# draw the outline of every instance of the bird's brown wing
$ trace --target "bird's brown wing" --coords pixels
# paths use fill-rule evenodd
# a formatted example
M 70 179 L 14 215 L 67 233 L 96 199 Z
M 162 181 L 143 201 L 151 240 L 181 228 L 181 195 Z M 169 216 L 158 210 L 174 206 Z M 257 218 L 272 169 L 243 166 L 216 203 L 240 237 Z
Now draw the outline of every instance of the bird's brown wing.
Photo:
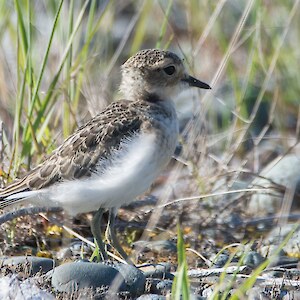
M 140 131 L 142 122 L 142 115 L 137 106 L 141 106 L 141 110 L 145 110 L 142 103 L 123 100 L 111 104 L 103 111 L 90 120 L 90 121 L 76 131 L 42 163 L 35 168 L 21 179 L 17 180 L 4 189 L 0 191 L 0 200 L 10 196 L 21 192 L 40 189 L 65 180 L 71 180 L 91 176 L 96 166 L 100 159 L 108 158 L 112 151 L 118 150 L 123 139 Z M 10 200 L 6 205 L 5 200 L 0 204 L 0 208 L 12 204 Z

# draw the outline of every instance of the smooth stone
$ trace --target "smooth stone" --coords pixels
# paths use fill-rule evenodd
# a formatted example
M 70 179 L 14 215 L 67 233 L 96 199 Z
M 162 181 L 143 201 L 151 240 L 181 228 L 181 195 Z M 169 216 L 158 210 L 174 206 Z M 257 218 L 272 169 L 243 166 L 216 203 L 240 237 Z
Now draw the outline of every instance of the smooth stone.
M 275 245 L 273 244 L 279 245 L 291 231 L 295 228 L 295 224 L 283 224 L 285 225 L 275 227 L 269 232 L 267 237 L 265 238 L 265 242 L 267 242 L 273 245 Z M 295 232 L 297 232 L 296 230 Z
M 267 267 L 274 267 L 279 266 L 286 269 L 297 268 L 299 261 L 299 259 L 297 258 L 285 256 L 279 256 L 273 261 L 271 261 L 270 265 Z
M 145 277 L 144 273 L 137 268 L 131 265 L 121 264 L 117 264 L 113 266 L 120 272 L 120 273 L 123 277 L 126 285 L 127 285 L 128 290 L 131 294 L 132 295 L 139 295 L 144 292 L 145 288 L 146 277 Z
M 73 257 L 73 255 L 72 250 L 68 247 L 64 247 L 66 248 L 61 248 L 56 254 L 56 258 L 61 261 L 62 260 L 63 260 Z
M 213 286 L 211 286 L 207 288 L 202 291 L 202 296 L 206 298 L 210 298 L 213 294 L 214 291 Z
M 240 228 L 243 224 L 243 220 L 242 219 L 239 215 L 235 213 L 232 213 L 226 217 L 223 216 L 217 217 L 216 222 L 219 224 L 226 224 L 229 228 L 234 229 Z
M 79 241 L 75 241 L 70 245 L 68 247 L 62 248 L 56 253 L 56 258 L 59 260 L 63 260 L 69 258 L 78 258 L 82 256 L 82 254 L 85 256 L 89 256 L 91 253 L 91 248 L 87 246 L 83 243 Z
M 254 179 L 251 185 L 255 188 L 259 188 L 263 187 L 267 188 L 271 186 L 270 180 L 276 183 L 292 190 L 298 189 L 300 181 L 300 168 L 295 166 L 300 166 L 300 157 L 294 154 L 289 154 L 282 158 L 278 163 L 274 164 L 277 160 L 277 158 L 266 166 L 259 174 L 265 178 L 258 178 Z M 258 215 L 272 214 L 279 210 L 282 204 L 284 196 L 281 192 L 277 192 L 277 191 L 273 189 L 272 194 L 258 193 L 253 194 L 249 202 L 248 208 L 251 213 Z
M 159 284 L 158 282 L 156 286 L 158 290 L 162 291 L 171 290 L 172 288 L 173 281 L 171 280 L 163 280 L 159 282 Z
M 224 266 L 228 261 L 230 257 L 229 254 L 225 253 L 222 253 L 220 254 L 216 257 L 212 259 L 213 263 L 213 266 L 217 268 L 220 268 Z
M 283 248 L 283 249 L 287 254 L 288 255 L 296 258 L 300 258 L 300 250 L 299 246 L 300 236 L 300 232 L 299 230 L 295 232 L 294 233 L 292 236 Z
M 134 244 L 135 247 L 144 249 L 152 251 L 156 253 L 177 253 L 177 247 L 175 243 L 171 241 L 167 240 L 160 240 L 156 241 L 139 241 Z
M 7 258 L 5 257 L 1 257 L 0 260 L 0 265 L 5 266 L 13 266 L 30 264 L 30 275 L 34 275 L 39 272 L 43 273 L 44 274 L 53 269 L 55 265 L 55 261 L 52 259 L 42 257 L 26 256 L 15 256 Z
M 245 256 L 243 262 L 246 265 L 252 268 L 256 268 L 257 267 L 265 260 L 262 256 L 262 255 L 254 251 L 249 251 Z
M 57 291 L 64 292 L 72 292 L 84 288 L 89 288 L 96 289 L 105 286 L 109 286 L 113 292 L 118 292 L 120 291 L 129 292 L 134 295 L 140 294 L 144 291 L 145 277 L 142 272 L 137 269 L 133 266 L 125 265 L 123 266 L 119 265 L 115 266 L 102 263 L 96 263 L 77 261 L 79 262 L 66 263 L 55 268 L 52 275 L 52 285 Z
M 57 267 L 53 270 L 52 279 L 51 278 L 52 285 L 57 291 L 64 292 L 73 292 L 83 288 L 91 288 L 95 289 L 98 287 L 106 286 L 110 286 L 119 273 L 116 269 L 111 266 L 101 263 L 74 262 L 63 264 Z M 120 289 L 124 291 L 125 286 L 121 284 Z
M 173 279 L 174 277 L 174 275 L 170 273 L 171 271 L 171 264 L 169 263 L 161 263 L 157 264 L 149 265 L 142 266 L 139 268 L 144 274 L 146 278 L 154 278 Z
M 247 298 L 247 299 L 252 300 L 264 300 L 271 299 L 264 293 L 264 289 L 263 288 L 258 286 L 259 287 L 254 287 L 250 289 L 246 292 Z
M 150 292 L 154 294 L 160 294 L 165 295 L 169 292 L 170 292 L 172 288 L 173 280 L 169 280 L 169 279 L 164 280 L 153 278 L 149 279 L 148 278 L 148 282 L 150 287 Z M 148 287 L 148 284 L 147 285 Z
M 265 239 L 264 243 L 268 245 L 277 245 L 279 246 L 282 241 L 290 234 L 293 229 L 295 231 L 294 232 L 290 238 L 285 245 L 284 245 L 282 250 L 289 256 L 295 257 L 299 258 L 300 256 L 299 242 L 300 238 L 300 228 L 296 228 L 296 231 L 295 228 L 295 224 L 286 224 L 282 226 L 278 226 L 271 230 L 271 231 Z
M 266 246 L 261 246 L 259 249 L 259 251 L 263 257 L 269 257 L 275 254 L 275 253 L 278 253 L 278 257 L 279 256 L 284 256 L 285 254 L 283 250 L 280 250 L 279 253 L 278 252 L 278 245 L 270 245 Z
M 166 300 L 166 297 L 161 295 L 153 294 L 144 294 L 137 298 L 137 300 Z
M 198 296 L 200 295 L 190 294 L 190 300 L 207 300 L 207 298 L 206 297 Z

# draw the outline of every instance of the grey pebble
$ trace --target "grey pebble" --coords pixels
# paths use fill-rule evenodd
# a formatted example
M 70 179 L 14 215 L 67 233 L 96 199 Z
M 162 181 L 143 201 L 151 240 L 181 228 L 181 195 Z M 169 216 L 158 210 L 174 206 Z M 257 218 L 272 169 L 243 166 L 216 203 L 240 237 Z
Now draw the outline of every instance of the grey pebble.
M 262 255 L 255 251 L 251 251 L 247 252 L 244 258 L 243 263 L 248 266 L 252 268 L 256 268 L 257 267 L 265 260 L 262 256 Z
M 151 278 L 147 279 L 147 285 L 145 286 L 149 286 L 149 291 L 154 294 L 166 295 L 167 293 L 171 291 L 172 287 L 173 281 L 168 279 L 167 280 L 163 280 L 155 278 Z
M 160 291 L 171 291 L 173 282 L 172 280 L 163 280 L 159 282 L 158 282 L 156 286 L 156 288 Z
M 290 256 L 298 257 L 300 252 L 299 248 L 300 232 L 300 227 L 296 228 L 294 224 L 284 224 L 286 225 L 278 226 L 272 229 L 266 238 L 264 242 L 265 244 L 274 246 L 277 245 L 279 246 L 282 241 L 293 231 L 294 231 L 290 238 L 285 244 L 282 249 L 284 253 L 286 253 Z
M 56 256 L 58 260 L 64 260 L 62 259 L 72 258 L 81 257 L 82 255 L 87 256 L 87 254 L 91 254 L 91 248 L 87 246 L 83 243 L 78 241 L 74 241 L 70 246 L 63 248 L 61 248 L 58 252 L 57 250 Z
M 230 255 L 226 253 L 222 253 L 218 255 L 213 258 L 212 259 L 214 267 L 219 268 L 223 267 L 226 264 L 230 257 Z
M 171 264 L 169 263 L 159 263 L 159 264 L 144 266 L 140 268 L 143 272 L 146 278 L 154 278 L 169 279 L 173 279 L 174 277 L 174 275 L 170 273 L 171 271 Z
M 190 300 L 207 300 L 207 298 L 206 297 L 198 296 L 200 295 L 190 294 Z
M 202 291 L 202 296 L 205 298 L 209 298 L 213 295 L 214 291 L 213 286 L 211 286 L 207 288 Z
M 166 300 L 166 297 L 161 295 L 153 294 L 144 294 L 137 298 L 137 300 Z
M 171 241 L 167 240 L 160 240 L 158 241 L 139 241 L 134 243 L 134 247 L 140 249 L 140 248 L 152 251 L 156 253 L 177 253 L 177 248 L 175 243 Z
M 52 286 L 57 290 L 63 292 L 70 292 L 85 288 L 95 288 L 104 286 L 109 287 L 114 291 L 128 291 L 134 295 L 139 294 L 144 291 L 145 277 L 138 269 L 133 266 L 127 265 L 119 265 L 115 266 L 102 263 L 96 263 L 84 262 L 78 261 L 80 262 L 66 263 L 54 269 L 52 276 Z
M 120 272 L 120 274 L 123 276 L 126 286 L 127 284 L 128 290 L 132 295 L 138 295 L 144 292 L 145 286 L 146 278 L 142 271 L 141 271 L 137 268 L 131 265 L 127 265 L 123 264 L 120 263 L 113 266 Z
M 1 257 L 0 260 L 0 265 L 3 266 L 11 266 L 24 265 L 24 268 L 28 263 L 29 267 L 29 271 L 30 275 L 34 275 L 39 272 L 43 273 L 42 274 L 46 273 L 54 268 L 55 263 L 53 259 L 41 257 L 27 256 L 14 256 L 9 258 L 5 257 Z
M 269 244 L 271 245 L 262 246 L 259 248 L 259 252 L 261 253 L 263 257 L 268 257 L 274 255 L 275 253 L 279 253 L 278 254 L 278 256 L 284 256 L 285 254 L 285 253 L 282 249 L 278 252 L 278 246 L 279 245 L 275 245 Z
M 252 300 L 265 300 L 270 299 L 264 292 L 264 288 L 257 286 L 259 287 L 254 287 L 250 289 L 246 292 L 247 298 L 247 299 Z
M 300 180 L 300 168 L 296 167 L 300 165 L 300 156 L 295 154 L 288 154 L 278 161 L 277 158 L 268 165 L 262 170 L 260 174 L 262 177 L 257 178 L 253 180 L 252 184 L 254 188 L 259 187 L 272 188 L 272 193 L 257 193 L 253 194 L 249 202 L 248 209 L 249 212 L 257 215 L 268 214 L 266 213 L 272 214 L 279 210 L 282 204 L 283 198 L 284 200 L 284 195 L 274 189 L 270 181 L 271 181 L 290 189 L 291 191 L 295 191 L 298 187 Z M 293 195 L 295 202 L 296 200 L 296 194 Z
M 219 218 L 218 219 L 218 223 L 223 224 L 227 224 L 228 227 L 232 229 L 236 229 L 241 227 L 243 225 L 243 221 L 241 217 L 237 214 L 235 213 L 231 213 L 231 214 L 224 218 L 224 216 L 222 216 Z
M 280 267 L 289 269 L 293 268 L 297 268 L 299 261 L 299 259 L 297 258 L 285 256 L 277 256 L 275 260 L 271 261 L 270 265 L 267 267 L 274 267 L 278 266 Z

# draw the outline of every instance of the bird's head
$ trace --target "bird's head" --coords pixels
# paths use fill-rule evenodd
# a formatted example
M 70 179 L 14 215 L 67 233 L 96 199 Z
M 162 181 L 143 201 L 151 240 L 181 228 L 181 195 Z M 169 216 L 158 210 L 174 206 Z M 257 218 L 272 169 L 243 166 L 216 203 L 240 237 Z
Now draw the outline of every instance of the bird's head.
M 165 51 L 156 49 L 149 49 L 145 50 L 142 50 L 127 60 L 122 66 L 122 80 L 120 88 L 126 99 L 131 100 L 142 99 L 150 101 L 155 101 L 168 100 L 177 95 L 183 90 L 190 86 L 197 87 L 203 89 L 210 89 L 209 85 L 189 75 L 186 71 L 182 61 L 177 55 L 169 51 Z

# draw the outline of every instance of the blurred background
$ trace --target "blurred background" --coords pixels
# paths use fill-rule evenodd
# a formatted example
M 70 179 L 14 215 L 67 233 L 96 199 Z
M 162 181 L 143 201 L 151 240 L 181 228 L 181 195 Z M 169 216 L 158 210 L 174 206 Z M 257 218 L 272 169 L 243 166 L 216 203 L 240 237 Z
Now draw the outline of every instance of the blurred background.
M 273 199 L 268 202 L 255 199 L 247 190 L 255 186 L 253 182 L 264 168 L 278 158 L 291 153 L 299 158 L 300 106 L 300 77 L 299 73 L 300 57 L 300 14 L 299 1 L 262 0 L 217 0 L 97 1 L 81 1 L 17 0 L 0 2 L 0 164 L 1 186 L 5 185 L 37 164 L 79 126 L 113 101 L 122 98 L 118 88 L 120 80 L 120 65 L 139 50 L 149 48 L 169 49 L 183 58 L 187 68 L 192 75 L 212 86 L 212 91 L 200 92 L 196 90 L 185 91 L 175 99 L 180 121 L 180 142 L 174 159 L 164 174 L 157 180 L 149 194 L 146 208 L 134 207 L 120 212 L 119 228 L 127 231 L 127 242 L 135 241 L 142 235 L 147 223 L 154 239 L 176 239 L 176 224 L 179 218 L 190 246 L 208 249 L 246 238 L 252 239 L 261 235 L 253 226 L 248 230 L 245 222 L 254 215 L 274 213 L 282 209 L 282 203 Z M 299 178 L 299 164 L 292 160 L 284 169 L 280 168 L 279 173 L 289 181 Z M 295 192 L 288 200 L 285 212 L 289 213 L 294 201 Z M 286 190 L 277 187 L 276 198 L 282 199 Z M 257 192 L 266 185 L 257 183 Z M 154 208 L 159 213 L 150 215 Z M 162 204 L 157 208 L 152 207 L 157 203 Z M 273 227 L 269 223 L 262 228 Z

